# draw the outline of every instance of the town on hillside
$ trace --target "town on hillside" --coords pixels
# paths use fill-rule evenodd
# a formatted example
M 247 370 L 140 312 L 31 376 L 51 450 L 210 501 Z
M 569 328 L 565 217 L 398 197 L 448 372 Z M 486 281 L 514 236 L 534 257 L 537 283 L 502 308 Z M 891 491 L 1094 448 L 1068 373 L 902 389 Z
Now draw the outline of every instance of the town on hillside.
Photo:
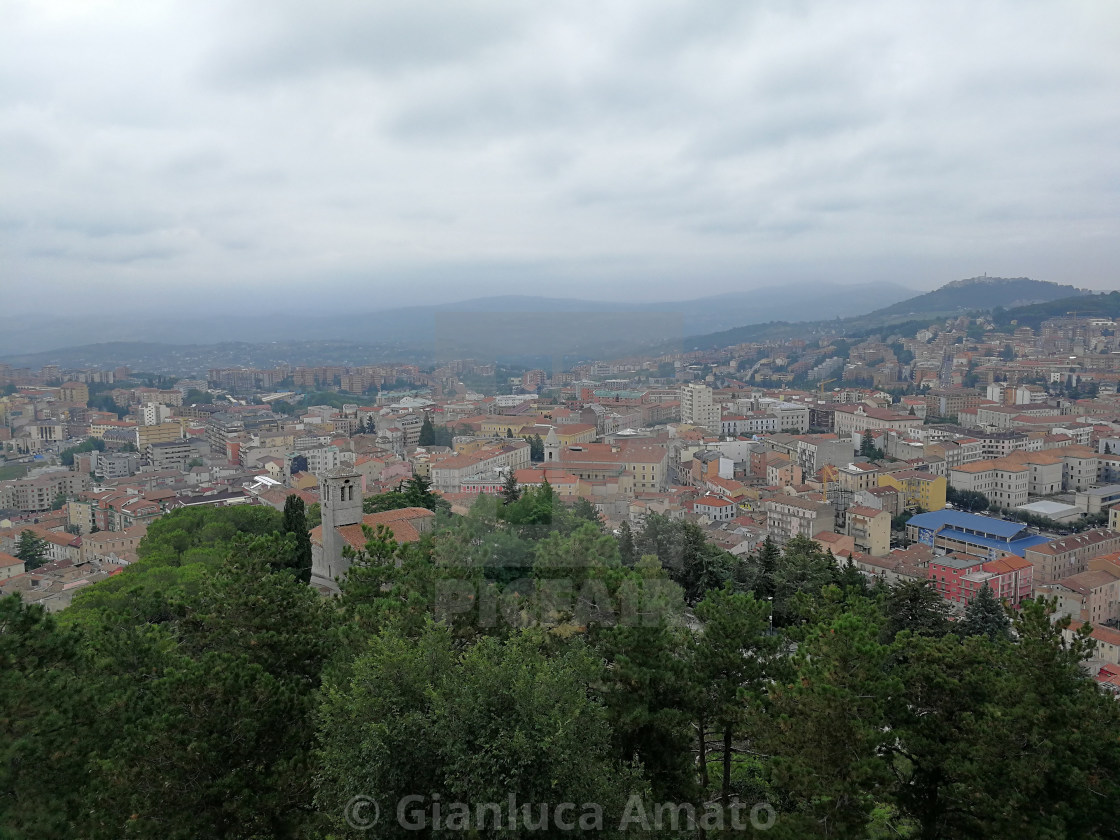
M 868 577 L 890 583 L 925 579 L 959 613 L 986 585 L 1011 608 L 1040 594 L 1058 598 L 1058 615 L 1093 624 L 1100 668 L 1120 668 L 1120 342 L 1114 320 L 1073 314 L 1003 330 L 986 317 L 945 319 L 905 333 L 807 341 L 795 339 L 589 363 L 566 370 L 518 370 L 464 358 L 424 370 L 412 364 L 207 370 L 190 379 L 119 369 L 18 369 L 0 363 L 0 477 L 0 590 L 58 611 L 80 590 L 132 563 L 149 524 L 172 511 L 195 506 L 265 505 L 280 510 L 293 493 L 324 516 L 313 532 L 316 586 L 331 592 L 347 566 L 343 547 L 361 548 L 363 515 L 360 500 L 395 490 L 421 476 L 455 513 L 465 513 L 479 495 L 549 484 L 560 500 L 587 500 L 609 529 L 638 528 L 652 514 L 697 523 L 715 545 L 741 558 L 769 540 L 780 547 L 798 535 L 812 540 Z M 357 503 L 336 511 L 323 495 L 343 483 L 357 490 Z M 414 538 L 425 516 L 386 521 L 399 539 Z

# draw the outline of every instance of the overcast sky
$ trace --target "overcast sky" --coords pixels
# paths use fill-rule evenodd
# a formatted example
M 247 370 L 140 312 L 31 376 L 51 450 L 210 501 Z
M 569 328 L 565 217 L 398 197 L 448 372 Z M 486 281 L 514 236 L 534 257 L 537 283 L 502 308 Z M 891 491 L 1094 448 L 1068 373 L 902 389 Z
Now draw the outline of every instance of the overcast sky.
M 685 298 L 794 281 L 891 281 L 923 289 L 972 275 L 1028 276 L 1100 289 L 1120 287 L 1120 4 L 1112 0 L 917 2 L 706 0 L 610 2 L 246 1 L 0 0 L 0 307 L 13 314 L 50 305 L 66 308 L 188 300 L 298 309 L 384 305 L 514 292 L 604 298 Z

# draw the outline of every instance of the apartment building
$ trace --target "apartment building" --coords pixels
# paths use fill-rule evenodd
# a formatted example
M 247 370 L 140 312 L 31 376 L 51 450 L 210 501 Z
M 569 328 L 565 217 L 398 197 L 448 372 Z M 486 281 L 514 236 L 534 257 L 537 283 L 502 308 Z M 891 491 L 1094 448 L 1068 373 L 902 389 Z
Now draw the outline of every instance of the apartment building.
M 979 569 L 964 574 L 959 580 L 960 603 L 966 604 L 972 601 L 986 585 L 990 588 L 995 598 L 1016 609 L 1023 601 L 1032 597 L 1034 593 L 1034 566 L 1028 561 L 1012 554 L 995 560 L 984 562 Z
M 1006 459 L 997 459 L 966 464 L 953 468 L 950 472 L 950 483 L 956 490 L 982 493 L 993 505 L 1003 507 L 1017 507 L 1027 503 L 1030 474 L 1030 470 L 1026 465 Z
M 853 493 L 869 489 L 878 486 L 878 481 L 880 474 L 879 468 L 869 462 L 853 462 L 836 468 L 835 482 L 839 489 Z
M 742 415 L 723 415 L 721 419 L 721 434 L 728 437 L 773 433 L 779 431 L 779 419 L 774 415 L 762 412 L 750 412 Z
M 668 448 L 658 444 L 643 444 L 636 441 L 624 443 L 587 443 L 565 447 L 546 441 L 546 460 L 557 460 L 562 468 L 587 481 L 596 481 L 616 476 L 620 470 L 633 476 L 635 493 L 664 492 L 668 487 Z
M 708 386 L 698 383 L 690 383 L 682 386 L 680 394 L 681 416 L 682 423 L 699 426 L 708 430 L 715 434 L 719 434 L 721 430 L 720 417 L 720 408 L 713 403 L 713 390 Z
M 155 470 L 167 470 L 172 469 L 185 472 L 187 463 L 195 456 L 195 446 L 190 439 L 183 439 L 174 441 L 151 443 L 143 450 L 146 462 Z
M 138 450 L 142 452 L 150 444 L 181 440 L 184 436 L 183 425 L 177 420 L 166 422 L 161 422 L 157 424 L 145 425 L 140 425 L 135 428 L 135 444 Z
M 857 505 L 852 505 L 845 511 L 846 533 L 852 537 L 855 548 L 864 553 L 877 557 L 889 554 L 890 550 L 891 514 L 884 510 Z
M 1108 621 L 1115 622 L 1120 621 L 1120 578 L 1111 571 L 1100 569 L 1090 570 L 1067 577 L 1046 586 L 1042 594 L 1058 598 L 1057 615 L 1067 615 L 1079 621 L 1100 625 Z
M 810 410 L 808 406 L 794 402 L 761 400 L 760 404 L 766 411 L 777 418 L 779 430 L 802 434 L 808 431 L 810 426 Z
M 516 471 L 530 466 L 530 445 L 523 441 L 512 441 L 485 445 L 467 454 L 457 454 L 433 455 L 429 460 L 433 488 L 441 492 L 460 493 L 463 483 L 499 469 Z
M 980 406 L 976 407 L 977 415 L 977 423 L 982 426 L 1005 430 L 1011 429 L 1020 424 L 1019 417 L 1058 417 L 1060 412 L 1057 408 L 1045 405 L 1029 404 L 1030 405 L 992 406 Z
M 814 474 L 823 467 L 827 465 L 839 466 L 848 464 L 852 461 L 854 454 L 853 444 L 850 438 L 841 438 L 834 434 L 802 435 L 796 438 L 795 460 L 806 474 Z
M 168 406 L 154 402 L 145 402 L 138 413 L 138 417 L 142 426 L 153 426 L 161 424 L 170 419 L 172 414 L 171 410 Z
M 30 479 L 20 479 L 0 483 L 0 509 L 34 512 L 50 510 L 60 494 L 70 498 L 91 487 L 91 477 L 86 473 L 58 471 Z
M 693 510 L 697 515 L 706 517 L 712 521 L 727 521 L 737 517 L 739 510 L 738 505 L 731 501 L 717 496 L 706 496 L 694 501 Z
M 861 434 L 870 430 L 879 430 L 894 431 L 902 434 L 907 430 L 923 426 L 923 420 L 915 416 L 897 413 L 888 409 L 874 408 L 860 404 L 855 406 L 845 405 L 833 405 L 833 432 L 840 437 L 850 437 L 854 433 Z
M 939 511 L 946 507 L 947 480 L 943 476 L 930 472 L 915 470 L 905 470 L 881 475 L 877 479 L 879 487 L 891 487 L 897 491 L 904 507 L 911 508 L 918 507 L 925 511 Z
M 784 544 L 797 535 L 812 539 L 821 532 L 833 530 L 835 522 L 835 510 L 831 504 L 790 496 L 780 496 L 765 501 L 768 535 L 777 543 Z
M 1050 584 L 1087 571 L 1090 559 L 1120 550 L 1120 533 L 1103 528 L 1089 531 L 1053 540 L 1028 548 L 1023 556 L 1034 565 L 1036 585 Z
M 81 551 L 82 562 L 94 561 L 119 565 L 127 565 L 136 558 L 138 546 L 147 531 L 147 524 L 142 522 L 126 530 L 120 531 L 103 531 L 83 536 Z

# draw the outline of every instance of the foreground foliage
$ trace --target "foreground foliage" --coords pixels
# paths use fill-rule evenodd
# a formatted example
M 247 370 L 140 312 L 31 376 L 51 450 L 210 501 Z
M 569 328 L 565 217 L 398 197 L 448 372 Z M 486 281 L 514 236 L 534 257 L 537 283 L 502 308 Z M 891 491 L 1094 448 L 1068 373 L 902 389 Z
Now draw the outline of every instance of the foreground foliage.
M 705 819 L 703 836 L 719 835 L 735 810 L 767 802 L 776 816 L 767 838 L 1114 838 L 1120 821 L 1120 715 L 1080 668 L 1090 649 L 1085 628 L 1066 639 L 1044 600 L 1028 604 L 1010 620 L 988 591 L 956 622 L 925 584 L 872 588 L 811 541 L 795 540 L 740 560 L 715 547 L 691 524 L 652 517 L 640 528 L 607 534 L 592 505 L 560 506 L 547 485 L 504 498 L 481 497 L 467 517 L 437 513 L 437 528 L 418 543 L 401 546 L 384 527 L 373 532 L 339 599 L 324 600 L 305 585 L 307 512 L 293 500 L 282 514 L 259 508 L 178 511 L 153 525 L 134 566 L 83 593 L 57 619 L 12 597 L 0 600 L 0 837 L 279 838 L 416 835 L 397 822 L 396 803 L 415 795 L 410 820 L 427 819 L 424 836 L 517 837 L 540 819 L 539 805 L 594 803 L 603 830 L 548 824 L 532 834 L 614 833 L 634 803 L 675 803 Z M 348 805 L 358 795 L 377 798 L 382 811 L 375 835 L 355 827 Z M 637 822 L 627 835 L 700 836 L 702 828 Z M 475 805 L 500 803 L 503 825 L 476 823 Z M 447 806 L 436 827 L 432 802 L 469 803 L 469 817 Z M 508 825 L 511 795 L 519 827 Z

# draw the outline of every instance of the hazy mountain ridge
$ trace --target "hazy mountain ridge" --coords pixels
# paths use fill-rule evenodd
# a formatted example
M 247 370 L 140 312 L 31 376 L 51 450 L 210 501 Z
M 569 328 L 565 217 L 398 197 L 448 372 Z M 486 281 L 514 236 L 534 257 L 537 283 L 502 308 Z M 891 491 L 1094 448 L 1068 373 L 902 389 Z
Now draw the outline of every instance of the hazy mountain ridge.
M 105 323 L 113 324 L 113 337 L 125 335 L 140 343 L 203 345 L 229 342 L 314 341 L 348 341 L 370 345 L 393 344 L 423 352 L 437 352 L 446 347 L 470 356 L 470 340 L 489 328 L 516 329 L 521 322 L 534 322 L 524 341 L 542 340 L 545 346 L 583 355 L 609 347 L 638 346 L 659 338 L 651 334 L 654 326 L 676 337 L 727 329 L 745 323 L 858 314 L 885 301 L 902 300 L 914 292 L 891 282 L 847 286 L 820 284 L 811 298 L 802 300 L 790 295 L 787 287 L 772 287 L 680 301 L 637 302 L 623 301 L 597 301 L 514 294 L 364 312 L 359 300 L 343 312 L 327 314 L 258 310 L 256 315 L 184 314 L 173 316 L 126 314 L 110 318 L 0 320 L 0 356 L 27 356 L 56 348 L 96 344 L 106 337 Z M 608 332 L 588 336 L 587 326 L 599 321 Z M 572 341 L 572 331 L 582 329 L 586 346 Z M 523 339 L 512 336 L 511 343 L 521 345 Z M 516 319 L 494 317 L 517 314 Z
M 1001 317 L 1010 321 L 1019 311 L 1037 320 L 1092 305 L 1101 297 L 1074 287 L 1023 278 L 969 278 L 855 317 L 797 321 L 772 320 L 696 335 L 685 332 L 696 312 L 715 309 L 724 320 L 735 302 L 766 297 L 756 292 L 687 301 L 640 304 L 607 303 L 513 295 L 375 313 L 379 320 L 396 319 L 395 329 L 375 328 L 373 316 L 326 317 L 317 338 L 277 337 L 287 331 L 279 315 L 259 319 L 272 331 L 268 340 L 175 343 L 169 339 L 157 342 L 112 342 L 0 357 L 13 366 L 38 368 L 46 364 L 93 368 L 127 365 L 136 370 L 157 370 L 185 374 L 213 367 L 273 367 L 281 363 L 315 365 L 358 365 L 402 361 L 425 363 L 453 358 L 495 359 L 543 367 L 641 353 L 713 348 L 754 341 L 847 335 L 913 320 L 937 320 L 960 313 L 1002 307 Z M 1026 296 L 1043 302 L 1022 308 L 1007 306 Z M 795 306 L 808 306 L 806 299 L 783 291 Z M 305 318 L 303 332 L 320 322 L 319 317 Z M 366 340 L 349 338 L 355 331 L 365 334 Z M 829 287 L 829 291 L 843 292 L 846 287 Z M 818 302 L 829 295 L 813 293 Z
M 948 315 L 978 310 L 989 310 L 998 306 L 1010 308 L 1092 293 L 1069 285 L 1063 285 L 1026 278 L 975 277 L 950 282 L 928 293 L 889 305 L 867 314 L 869 320 L 882 319 L 885 323 L 892 319 L 908 319 L 917 315 L 925 316 Z
M 786 321 L 752 324 L 708 334 L 691 336 L 685 339 L 684 346 L 690 349 L 709 349 L 741 343 L 794 337 L 811 338 L 846 335 L 915 320 L 936 320 L 969 313 L 1000 308 L 1011 310 L 1021 306 L 1042 305 L 1061 300 L 1075 301 L 1095 293 L 1072 286 L 1024 278 L 978 277 L 953 281 L 933 291 L 858 316 L 828 320 L 791 322 Z

